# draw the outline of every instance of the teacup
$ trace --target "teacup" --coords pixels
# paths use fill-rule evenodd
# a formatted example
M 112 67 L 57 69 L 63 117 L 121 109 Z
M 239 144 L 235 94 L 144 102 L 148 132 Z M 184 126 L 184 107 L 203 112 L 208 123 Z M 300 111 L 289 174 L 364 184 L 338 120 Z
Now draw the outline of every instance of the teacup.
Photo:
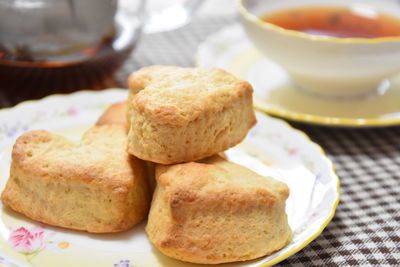
M 355 12 L 363 12 L 367 16 L 376 16 L 380 14 L 386 14 L 400 21 L 400 3 L 395 0 L 364 0 L 361 5 L 359 0 L 239 0 L 239 10 L 241 21 L 248 36 L 255 46 L 268 57 L 286 69 L 297 87 L 322 96 L 351 97 L 369 94 L 377 91 L 386 79 L 400 73 L 400 35 L 394 36 L 343 37 L 322 35 L 284 28 L 261 19 L 263 16 L 280 11 L 305 7 L 315 8 L 334 7 L 349 9 Z

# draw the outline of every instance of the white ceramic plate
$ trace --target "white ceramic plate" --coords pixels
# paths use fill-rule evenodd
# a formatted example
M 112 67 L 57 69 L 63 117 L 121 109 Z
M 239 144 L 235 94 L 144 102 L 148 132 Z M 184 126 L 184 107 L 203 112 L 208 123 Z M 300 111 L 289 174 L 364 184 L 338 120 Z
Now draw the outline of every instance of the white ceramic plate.
M 263 175 L 271 175 L 287 183 L 290 189 L 290 196 L 287 202 L 287 211 L 290 225 L 294 233 L 293 241 L 286 247 L 270 256 L 247 262 L 228 264 L 222 266 L 269 266 L 286 258 L 300 250 L 319 235 L 332 218 L 339 201 L 339 180 L 333 170 L 332 165 L 319 146 L 313 143 L 303 134 L 280 120 L 271 118 L 261 113 L 257 113 L 258 122 L 243 143 L 229 150 L 227 154 L 230 159 L 248 167 Z M 119 267 L 138 266 L 198 266 L 177 261 L 162 255 L 147 240 L 144 230 L 145 222 L 129 231 L 117 234 L 92 234 L 53 227 L 37 223 L 2 206 L 0 212 L 0 266 L 115 266 Z M 3 189 L 8 177 L 12 144 L 19 135 L 28 130 L 35 129 L 45 129 L 62 134 L 78 141 L 82 132 L 89 128 L 108 105 L 127 98 L 127 92 L 122 90 L 113 89 L 100 92 L 81 92 L 70 95 L 51 96 L 39 101 L 26 102 L 11 109 L 0 111 L 0 188 Z M 25 237 L 27 242 L 18 244 L 12 237 Z
M 400 125 L 400 75 L 386 82 L 376 94 L 351 99 L 337 98 L 328 98 L 315 95 L 299 90 L 291 82 L 285 70 L 267 58 L 260 54 L 248 39 L 240 24 L 234 24 L 210 36 L 199 47 L 196 58 L 197 65 L 207 67 L 221 67 L 250 82 L 254 88 L 254 103 L 256 108 L 272 115 L 295 121 L 332 126 L 363 127 L 372 127 L 396 125 Z

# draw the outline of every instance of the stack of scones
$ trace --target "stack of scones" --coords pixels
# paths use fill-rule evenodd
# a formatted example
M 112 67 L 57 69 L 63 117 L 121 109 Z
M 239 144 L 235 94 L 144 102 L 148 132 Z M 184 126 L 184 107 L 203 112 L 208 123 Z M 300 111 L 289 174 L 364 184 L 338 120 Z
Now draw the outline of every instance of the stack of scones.
M 61 227 L 97 233 L 107 233 L 128 230 L 147 217 L 146 232 L 151 243 L 164 254 L 175 259 L 194 263 L 211 264 L 250 260 L 275 252 L 288 244 L 292 236 L 285 211 L 285 202 L 289 194 L 289 189 L 285 184 L 269 177 L 264 177 L 244 167 L 226 160 L 223 152 L 241 142 L 256 121 L 252 105 L 252 88 L 250 84 L 237 78 L 223 70 L 214 68 L 184 68 L 172 66 L 150 66 L 133 73 L 129 78 L 129 95 L 125 102 L 112 105 L 100 118 L 95 126 L 86 132 L 79 143 L 74 143 L 61 136 L 45 131 L 30 131 L 19 137 L 13 147 L 10 177 L 1 197 L 4 204 L 34 220 Z M 153 191 L 151 177 L 156 177 Z

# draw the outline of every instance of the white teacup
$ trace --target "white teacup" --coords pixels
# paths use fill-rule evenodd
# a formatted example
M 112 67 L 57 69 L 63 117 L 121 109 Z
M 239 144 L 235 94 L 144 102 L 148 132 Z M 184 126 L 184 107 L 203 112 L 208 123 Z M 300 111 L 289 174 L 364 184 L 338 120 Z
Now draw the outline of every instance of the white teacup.
M 339 6 L 362 9 L 367 12 L 381 12 L 396 17 L 400 19 L 400 2 L 395 0 L 332 0 L 239 0 L 239 12 L 242 23 L 247 34 L 257 48 L 270 58 L 285 68 L 297 86 L 303 89 L 320 95 L 340 97 L 357 96 L 371 93 L 377 90 L 384 80 L 400 73 L 400 36 L 392 37 L 362 38 L 344 38 L 328 36 L 314 35 L 298 31 L 288 30 L 262 20 L 260 16 L 276 11 L 296 7 L 313 6 Z

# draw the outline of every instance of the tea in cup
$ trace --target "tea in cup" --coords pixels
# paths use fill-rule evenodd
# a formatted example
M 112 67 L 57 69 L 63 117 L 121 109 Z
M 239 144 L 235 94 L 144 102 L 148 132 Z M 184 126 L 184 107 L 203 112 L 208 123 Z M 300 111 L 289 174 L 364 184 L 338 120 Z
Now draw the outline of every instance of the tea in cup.
M 393 0 L 367 0 L 362 2 L 354 0 L 338 0 L 334 1 L 306 0 L 239 0 L 239 9 L 241 21 L 248 36 L 255 46 L 269 58 L 285 68 L 297 87 L 306 91 L 323 96 L 334 97 L 351 97 L 370 94 L 377 91 L 386 79 L 400 73 L 400 2 Z

